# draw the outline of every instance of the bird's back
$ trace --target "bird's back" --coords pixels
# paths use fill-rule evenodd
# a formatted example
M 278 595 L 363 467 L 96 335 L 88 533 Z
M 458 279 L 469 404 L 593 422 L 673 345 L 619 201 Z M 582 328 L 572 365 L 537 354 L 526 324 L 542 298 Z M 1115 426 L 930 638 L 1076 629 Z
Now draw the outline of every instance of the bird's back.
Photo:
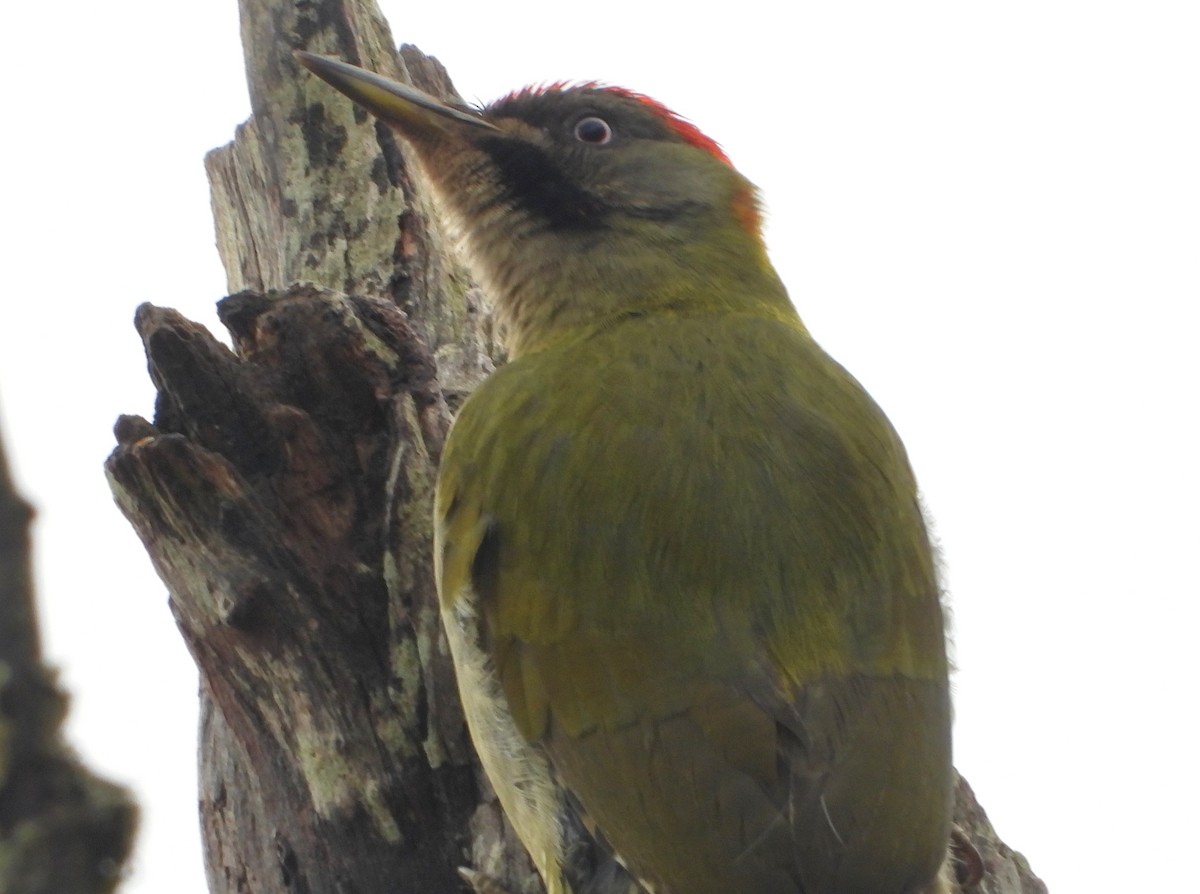
M 692 313 L 635 317 L 524 357 L 497 373 L 465 405 L 451 437 L 440 492 L 443 598 L 450 606 L 465 588 L 476 603 L 484 645 L 515 726 L 630 868 L 660 893 L 910 894 L 931 880 L 944 854 L 949 812 L 949 714 L 941 613 L 932 557 L 904 451 L 884 416 L 856 382 L 814 344 L 798 321 L 745 314 Z

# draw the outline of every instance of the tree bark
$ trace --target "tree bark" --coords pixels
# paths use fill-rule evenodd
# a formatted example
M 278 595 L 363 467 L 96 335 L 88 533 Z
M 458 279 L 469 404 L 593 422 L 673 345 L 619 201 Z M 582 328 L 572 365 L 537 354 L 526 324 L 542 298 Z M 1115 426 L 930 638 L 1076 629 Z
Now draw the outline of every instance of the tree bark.
M 395 53 L 389 29 L 371 0 L 241 0 L 242 30 L 254 114 L 231 143 L 207 158 L 219 246 L 232 294 L 218 306 L 233 349 L 172 311 L 144 305 L 135 318 L 159 394 L 154 423 L 126 416 L 117 425 L 118 446 L 106 465 L 112 489 L 171 593 L 171 605 L 202 679 L 201 810 L 209 885 L 212 892 L 355 892 L 359 894 L 463 891 L 460 865 L 482 872 L 513 894 L 540 892 L 541 885 L 479 769 L 464 724 L 438 613 L 431 564 L 431 501 L 438 460 L 452 412 L 500 359 L 483 298 L 449 247 L 419 176 L 392 132 L 295 66 L 292 48 L 332 54 L 448 98 L 454 91 L 441 65 L 408 46 Z M 1034 882 L 991 884 L 1013 863 L 1007 853 L 986 851 L 986 892 L 1034 892 Z
M 3 446 L 0 442 L 0 892 L 7 894 L 107 894 L 115 889 L 133 844 L 137 812 L 128 791 L 89 772 L 61 739 L 61 725 L 67 709 L 67 698 L 55 683 L 53 672 L 43 665 L 34 603 L 29 528 L 34 512 L 16 492 L 9 475 Z

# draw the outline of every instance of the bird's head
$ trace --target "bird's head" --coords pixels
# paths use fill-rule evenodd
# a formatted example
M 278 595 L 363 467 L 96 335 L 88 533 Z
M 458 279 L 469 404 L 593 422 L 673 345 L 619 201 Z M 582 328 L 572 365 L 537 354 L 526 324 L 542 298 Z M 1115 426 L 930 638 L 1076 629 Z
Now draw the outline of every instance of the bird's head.
M 660 104 L 632 91 L 592 84 L 554 85 L 515 92 L 480 110 L 448 105 L 416 89 L 334 59 L 298 51 L 300 63 L 395 128 L 415 152 L 440 202 L 462 234 L 473 270 L 496 305 L 514 356 L 550 339 L 655 309 L 701 311 L 752 302 L 790 306 L 764 254 L 756 189 L 734 169 L 715 141 Z

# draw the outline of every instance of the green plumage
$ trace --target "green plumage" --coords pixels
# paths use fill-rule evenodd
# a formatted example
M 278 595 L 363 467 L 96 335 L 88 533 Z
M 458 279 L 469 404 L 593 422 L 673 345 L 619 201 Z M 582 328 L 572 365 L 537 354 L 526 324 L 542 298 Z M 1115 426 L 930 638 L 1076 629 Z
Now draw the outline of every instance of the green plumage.
M 466 714 L 484 769 L 552 894 L 942 894 L 951 800 L 950 714 L 942 613 L 932 553 L 905 452 L 885 416 L 854 380 L 813 342 L 792 307 L 762 247 L 755 190 L 696 129 L 642 96 L 590 86 L 523 91 L 479 112 L 455 107 L 339 62 L 301 54 L 303 63 L 394 125 L 419 157 L 441 201 L 462 231 L 475 273 L 493 301 L 513 358 L 466 400 L 445 447 L 436 503 L 436 560 L 442 610 Z
M 904 451 L 884 416 L 856 382 L 814 344 L 797 320 L 722 311 L 638 316 L 521 358 L 492 376 L 464 405 L 444 457 L 440 494 L 444 591 L 449 597 L 469 585 L 479 598 L 489 651 L 520 732 L 545 749 L 567 785 L 634 869 L 672 857 L 660 874 L 670 892 L 905 892 L 937 871 L 948 834 L 948 700 L 941 614 L 932 558 Z

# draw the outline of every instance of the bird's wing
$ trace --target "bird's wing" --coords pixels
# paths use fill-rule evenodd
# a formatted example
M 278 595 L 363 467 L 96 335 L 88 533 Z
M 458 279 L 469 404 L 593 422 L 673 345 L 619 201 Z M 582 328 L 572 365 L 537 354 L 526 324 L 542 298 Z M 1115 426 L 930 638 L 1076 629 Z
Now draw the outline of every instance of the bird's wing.
M 544 386 L 569 376 L 546 359 L 505 368 L 466 407 L 455 428 L 466 453 L 449 456 L 440 487 L 443 598 L 468 589 L 478 596 L 482 648 L 490 654 L 510 712 L 523 737 L 543 748 L 559 777 L 628 863 L 689 881 L 689 891 L 744 890 L 766 893 L 811 890 L 815 880 L 875 864 L 883 875 L 916 847 L 935 855 L 944 844 L 944 819 L 902 818 L 911 802 L 929 803 L 928 788 L 943 792 L 948 720 L 940 606 L 928 543 L 903 449 L 880 412 L 848 375 L 795 333 L 746 332 L 743 346 L 727 326 L 728 354 L 676 354 L 676 370 L 640 367 L 637 342 L 623 332 L 622 368 L 613 370 L 604 351 L 568 359 L 594 378 L 564 403 Z M 746 363 L 764 363 L 776 378 L 756 382 Z M 658 401 L 652 413 L 644 406 L 647 374 Z

